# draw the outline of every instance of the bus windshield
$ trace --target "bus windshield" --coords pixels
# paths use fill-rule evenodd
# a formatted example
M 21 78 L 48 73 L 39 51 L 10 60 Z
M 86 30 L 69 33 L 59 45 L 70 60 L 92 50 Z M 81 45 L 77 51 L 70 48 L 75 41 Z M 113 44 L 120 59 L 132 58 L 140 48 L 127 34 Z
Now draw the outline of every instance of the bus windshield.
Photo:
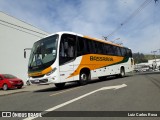
M 54 35 L 49 37 L 48 37 L 34 43 L 31 53 L 29 61 L 29 72 L 37 70 L 41 70 L 52 65 L 56 58 L 57 51 L 57 47 L 58 35 Z

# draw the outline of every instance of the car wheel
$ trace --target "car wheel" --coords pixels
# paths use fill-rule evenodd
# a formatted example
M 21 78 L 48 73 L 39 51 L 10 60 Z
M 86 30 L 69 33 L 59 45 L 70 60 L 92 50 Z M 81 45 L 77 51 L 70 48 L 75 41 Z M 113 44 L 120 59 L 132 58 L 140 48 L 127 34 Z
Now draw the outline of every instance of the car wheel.
M 8 85 L 6 84 L 3 85 L 3 90 L 7 90 L 8 89 Z

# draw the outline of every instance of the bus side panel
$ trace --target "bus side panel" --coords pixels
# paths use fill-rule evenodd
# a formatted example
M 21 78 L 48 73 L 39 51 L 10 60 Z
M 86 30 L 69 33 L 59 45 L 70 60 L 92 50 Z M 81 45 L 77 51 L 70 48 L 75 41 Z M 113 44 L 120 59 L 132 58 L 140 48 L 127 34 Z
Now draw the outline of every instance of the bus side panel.
M 134 59 L 130 58 L 129 59 L 125 64 L 124 62 L 125 71 L 126 73 L 131 72 L 134 70 L 134 65 L 132 60 Z
M 135 65 L 131 64 L 131 59 L 133 58 L 129 58 L 127 62 L 126 60 L 126 62 L 114 65 L 104 67 L 100 68 L 97 68 L 94 73 L 95 74 L 97 74 L 97 77 L 106 76 L 120 74 L 120 71 L 121 67 L 124 67 L 126 73 L 131 72 L 133 71 L 134 67 L 134 66 Z
M 90 69 L 91 79 L 94 78 L 96 78 L 97 77 L 96 70 L 91 70 L 94 68 L 96 68 L 96 65 L 91 63 L 92 62 L 86 62 L 88 61 L 84 62 L 84 59 L 82 62 L 82 60 L 84 56 L 80 56 L 79 58 L 78 56 L 74 62 L 74 73 L 77 74 L 79 74 L 74 76 L 74 80 L 79 80 L 80 71 L 84 68 L 86 68 Z
M 94 72 L 97 70 L 91 70 L 92 69 L 90 68 L 95 66 L 95 64 L 91 64 L 90 62 L 83 62 L 82 64 L 82 60 L 83 56 L 79 56 L 81 57 L 77 57 L 74 62 L 74 72 L 76 75 L 74 77 L 74 81 L 79 80 L 79 77 L 81 69 L 86 68 L 90 69 L 91 78 L 91 79 L 97 77 L 97 74 Z
M 74 65 L 73 76 L 71 76 L 75 78 L 72 78 L 75 80 L 73 81 L 79 80 L 79 76 L 80 72 L 77 68 L 78 68 L 81 62 L 82 58 L 82 56 L 79 56 L 78 58 L 77 56 L 74 62 Z M 74 75 L 74 73 L 78 73 L 77 72 L 79 73 L 76 75 Z
M 96 71 L 97 70 L 91 70 L 91 79 L 94 79 L 98 77 Z
M 73 78 L 73 77 L 68 78 L 68 76 L 69 76 L 73 73 L 74 69 L 73 65 L 73 61 L 67 63 L 63 65 L 62 65 L 59 67 L 60 79 L 61 82 L 67 82 L 75 80 Z
M 97 77 L 107 76 L 112 75 L 119 74 L 120 73 L 119 66 L 121 65 L 117 64 L 119 65 L 114 65 L 110 66 L 97 69 L 96 70 Z

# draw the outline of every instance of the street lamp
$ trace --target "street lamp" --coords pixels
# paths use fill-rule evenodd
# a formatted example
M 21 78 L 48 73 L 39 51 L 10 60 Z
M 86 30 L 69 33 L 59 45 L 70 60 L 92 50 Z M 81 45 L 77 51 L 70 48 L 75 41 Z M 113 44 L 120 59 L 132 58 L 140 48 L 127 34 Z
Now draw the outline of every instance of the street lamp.
M 25 48 L 24 51 L 24 58 L 26 58 L 26 50 L 31 50 L 33 48 Z

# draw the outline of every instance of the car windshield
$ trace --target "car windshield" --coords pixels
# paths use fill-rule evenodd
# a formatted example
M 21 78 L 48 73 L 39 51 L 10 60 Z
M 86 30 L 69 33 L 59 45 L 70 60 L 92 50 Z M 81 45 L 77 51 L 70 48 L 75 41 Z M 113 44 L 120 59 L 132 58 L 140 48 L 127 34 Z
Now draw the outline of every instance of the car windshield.
M 31 53 L 29 61 L 29 69 L 31 70 L 35 69 L 39 70 L 38 69 L 43 67 L 44 68 L 50 65 L 55 61 L 57 52 L 57 47 L 58 35 L 54 35 L 49 37 L 48 37 L 34 43 Z
M 16 76 L 9 74 L 3 74 L 4 78 L 11 79 L 18 78 Z

